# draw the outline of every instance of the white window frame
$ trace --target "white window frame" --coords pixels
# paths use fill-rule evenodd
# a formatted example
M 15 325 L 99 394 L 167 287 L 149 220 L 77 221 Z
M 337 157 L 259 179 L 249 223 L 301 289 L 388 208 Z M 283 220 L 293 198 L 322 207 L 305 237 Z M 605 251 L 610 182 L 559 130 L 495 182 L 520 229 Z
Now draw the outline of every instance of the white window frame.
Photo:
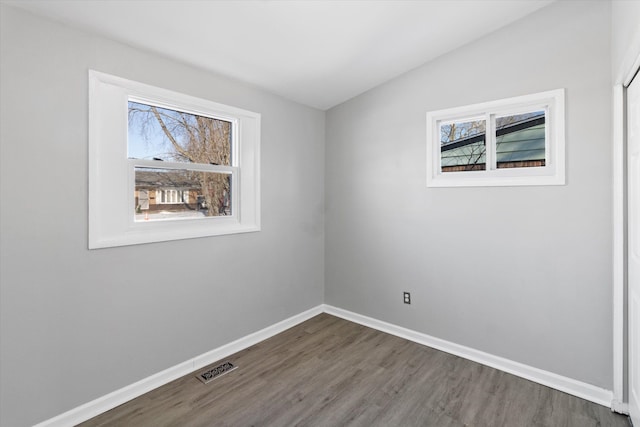
M 96 71 L 89 69 L 89 249 L 102 248 L 210 236 L 260 231 L 260 114 Z M 233 165 L 229 166 L 166 162 L 159 166 L 157 162 L 140 159 L 128 159 L 127 152 L 128 124 L 128 100 L 146 103 L 161 107 L 232 122 L 233 129 Z M 232 173 L 232 215 L 191 219 L 146 221 L 134 221 L 135 166 L 140 167 L 160 167 L 164 169 L 182 169 Z
M 564 103 L 565 95 L 564 88 L 549 91 L 488 102 L 427 112 L 427 187 L 459 187 L 561 185 L 565 185 L 565 108 Z M 535 110 L 545 110 L 545 166 L 537 167 L 504 168 L 499 170 L 496 166 L 495 117 L 514 115 Z M 440 125 L 451 121 L 460 122 L 483 117 L 486 121 L 486 170 L 478 171 L 456 171 L 442 172 L 441 163 Z

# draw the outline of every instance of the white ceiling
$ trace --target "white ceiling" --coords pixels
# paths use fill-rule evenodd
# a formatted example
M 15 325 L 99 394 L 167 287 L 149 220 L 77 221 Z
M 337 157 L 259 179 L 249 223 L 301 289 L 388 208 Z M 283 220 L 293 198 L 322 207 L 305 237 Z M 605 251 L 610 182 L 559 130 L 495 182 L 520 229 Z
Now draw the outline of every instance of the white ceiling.
M 288 0 L 229 1 L 213 0 L 131 0 L 127 1 L 107 0 L 2 0 L 7 3 L 98 34 L 190 64 L 247 82 L 289 99 L 324 110 L 351 98 L 394 77 L 523 17 L 549 4 L 555 0 L 369 0 Z

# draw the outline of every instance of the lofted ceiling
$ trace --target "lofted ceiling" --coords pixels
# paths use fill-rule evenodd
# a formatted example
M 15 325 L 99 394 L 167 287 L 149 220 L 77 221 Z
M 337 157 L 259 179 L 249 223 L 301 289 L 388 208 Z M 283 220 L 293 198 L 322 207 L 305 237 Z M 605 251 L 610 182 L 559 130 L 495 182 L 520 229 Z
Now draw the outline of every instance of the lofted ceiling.
M 424 63 L 511 23 L 549 4 L 555 0 L 314 0 L 253 0 L 239 1 L 217 0 L 29 0 L 2 0 L 2 2 L 90 32 L 252 84 L 291 100 L 323 110 L 330 108 Z

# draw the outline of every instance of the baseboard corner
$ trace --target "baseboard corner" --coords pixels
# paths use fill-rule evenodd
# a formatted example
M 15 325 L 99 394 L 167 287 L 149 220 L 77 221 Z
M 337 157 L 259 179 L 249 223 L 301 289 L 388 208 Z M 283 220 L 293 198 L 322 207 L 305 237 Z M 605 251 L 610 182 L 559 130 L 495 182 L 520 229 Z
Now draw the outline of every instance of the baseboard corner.
M 439 350 L 488 366 L 581 398 L 603 406 L 612 408 L 613 392 L 609 390 L 554 373 L 468 347 L 376 319 L 333 306 L 325 304 L 324 309 L 326 313 L 388 333 Z
M 629 411 L 628 404 L 617 399 L 613 399 L 611 402 L 611 410 L 614 412 L 624 415 L 629 415 Z

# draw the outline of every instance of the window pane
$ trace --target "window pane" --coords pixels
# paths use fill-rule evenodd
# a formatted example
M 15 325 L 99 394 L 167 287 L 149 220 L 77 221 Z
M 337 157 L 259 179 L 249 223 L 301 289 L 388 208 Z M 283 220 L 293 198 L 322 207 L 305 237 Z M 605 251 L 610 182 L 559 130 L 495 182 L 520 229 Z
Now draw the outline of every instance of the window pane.
M 232 146 L 232 122 L 206 117 L 129 101 L 128 106 L 128 157 L 135 159 L 157 160 L 166 161 L 222 165 L 231 165 Z
M 545 110 L 522 114 L 496 117 L 496 154 L 497 168 L 508 168 L 541 167 L 546 165 L 545 146 Z
M 486 170 L 486 144 L 485 140 L 486 126 L 486 122 L 483 118 L 482 120 L 473 120 L 440 124 L 441 166 L 442 172 Z
M 135 221 L 201 218 L 215 216 L 231 215 L 231 183 L 232 177 L 231 173 L 205 172 L 198 171 L 135 167 Z

